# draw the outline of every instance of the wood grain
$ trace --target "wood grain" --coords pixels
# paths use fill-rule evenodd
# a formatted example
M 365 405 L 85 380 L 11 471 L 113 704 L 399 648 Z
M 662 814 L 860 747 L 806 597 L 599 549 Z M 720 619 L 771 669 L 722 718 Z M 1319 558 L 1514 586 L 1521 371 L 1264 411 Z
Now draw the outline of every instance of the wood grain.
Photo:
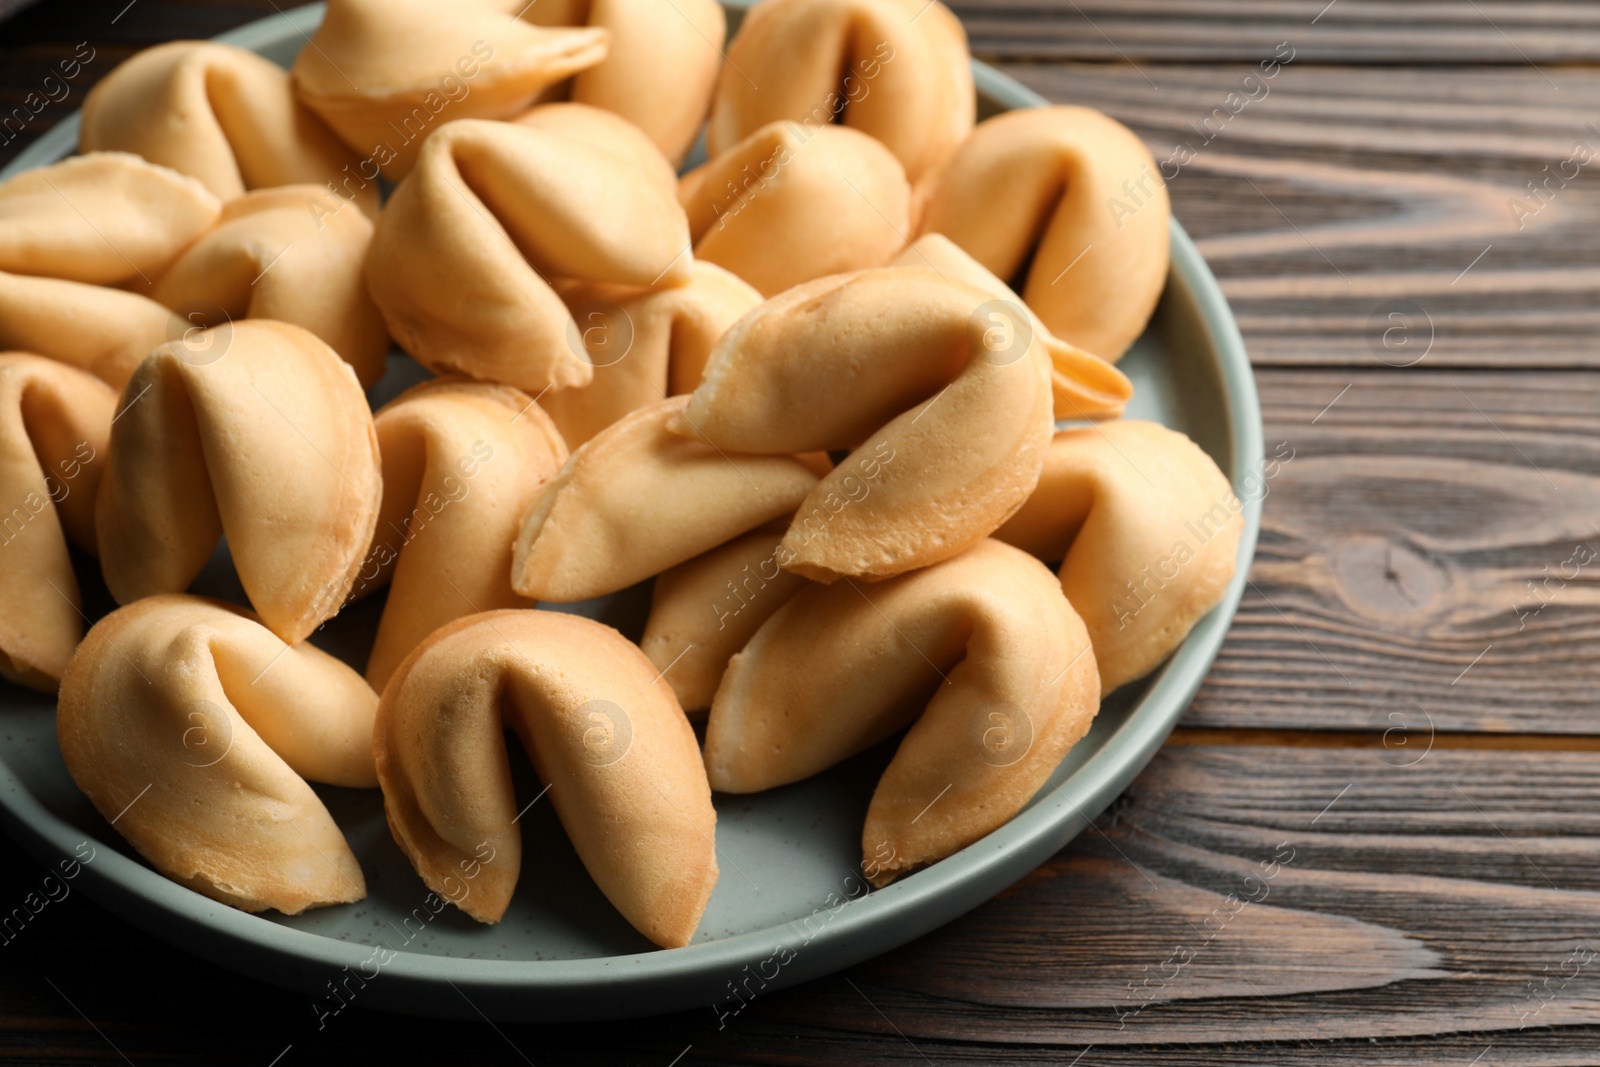
M 1600 913 L 1600 754 L 1432 751 L 1399 759 L 1393 750 L 1204 747 L 1165 750 L 1097 827 L 1005 894 L 922 941 L 847 972 L 783 993 L 757 995 L 738 1013 L 692 1012 L 638 1024 L 549 1027 L 425 1024 L 351 1010 L 319 1029 L 302 999 L 238 979 L 153 942 L 77 896 L 50 905 L 0 954 L 0 1052 L 85 1062 L 169 1060 L 175 1032 L 184 1034 L 185 1061 L 264 1065 L 290 1045 L 284 1064 L 338 1058 L 563 1063 L 706 1064 L 1068 1062 L 1092 1045 L 1080 1064 L 1253 1063 L 1467 1064 L 1492 1045 L 1492 1063 L 1578 1063 L 1600 1038 Z M 43 874 L 29 863 L 0 872 L 0 903 L 22 898 Z
M 1600 70 L 1552 70 L 1558 90 L 1530 68 L 1384 71 L 1382 78 L 1360 69 L 1307 65 L 1302 57 L 1265 80 L 1253 66 L 1169 66 L 1149 73 L 1156 86 L 1132 69 L 1078 63 L 1005 69 L 1053 100 L 1101 108 L 1142 134 L 1167 179 L 1174 210 L 1222 282 L 1256 365 L 1375 365 L 1389 305 L 1404 298 L 1420 308 L 1435 337 L 1427 366 L 1588 367 L 1600 366 L 1600 311 L 1592 296 L 1600 281 L 1600 176 Z M 1586 166 L 1572 157 L 1579 142 L 1597 156 Z
M 1062 3 L 1046 0 L 957 0 L 951 6 L 962 16 L 976 52 L 1001 58 L 1052 60 L 1084 59 L 1128 63 L 1252 61 L 1282 39 L 1302 47 L 1307 61 L 1365 64 L 1491 63 L 1522 66 L 1593 61 L 1600 56 L 1600 11 L 1581 0 L 1532 4 L 1485 0 L 1333 0 L 1084 0 Z
M 1169 746 L 1263 746 L 1268 747 L 1393 749 L 1398 753 L 1411 744 L 1414 736 L 1423 742 L 1416 747 L 1529 752 L 1600 752 L 1600 734 L 1490 733 L 1486 732 L 1420 731 L 1408 736 L 1407 730 L 1366 731 L 1191 727 L 1179 726 L 1170 733 L 1165 744 Z
M 1599 823 L 1589 799 L 1597 757 L 1592 754 L 1511 754 L 1327 750 L 1188 748 L 1164 751 L 1099 827 L 1007 895 L 917 944 L 859 969 L 852 977 L 874 1005 L 914 1042 L 952 1040 L 977 1028 L 1006 1033 L 1012 1043 L 1112 1046 L 1223 1042 L 1242 1032 L 1272 1043 L 1481 1033 L 1478 1050 L 1523 1030 L 1592 1020 L 1599 1005 Z M 873 1013 L 846 986 L 803 1004 L 812 1019 L 822 1011 L 839 1026 L 873 1027 Z M 1527 986 L 1558 972 L 1576 949 L 1580 957 L 1532 999 Z M 795 1020 L 798 996 L 772 1013 Z
M 1220 656 L 1183 722 L 1189 726 L 1387 730 L 1405 721 L 1413 729 L 1600 734 L 1600 661 L 1593 652 L 1600 629 L 1600 379 L 1594 372 L 1472 372 L 1427 370 L 1431 357 L 1415 368 L 1258 371 L 1268 452 L 1291 456 L 1265 483 L 1263 530 L 1247 591 Z

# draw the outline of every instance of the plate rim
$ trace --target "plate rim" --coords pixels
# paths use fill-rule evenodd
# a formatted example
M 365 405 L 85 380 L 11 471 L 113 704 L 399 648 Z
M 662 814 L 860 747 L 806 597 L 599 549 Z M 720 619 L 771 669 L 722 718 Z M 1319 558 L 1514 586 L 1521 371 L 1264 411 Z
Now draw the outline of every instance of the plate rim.
M 983 902 L 1031 871 L 1089 825 L 1147 764 L 1181 716 L 1215 660 L 1242 597 L 1260 528 L 1261 499 L 1242 496 L 1244 521 L 1237 571 L 1224 596 L 1157 672 L 1126 720 L 1080 768 L 994 832 L 949 858 L 840 906 L 777 977 L 763 983 L 761 993 L 843 969 L 921 936 Z M 750 963 L 771 959 L 786 927 L 769 927 L 680 948 L 606 957 L 552 960 L 487 960 L 396 950 L 382 969 L 392 994 L 362 1000 L 365 1006 L 468 1019 L 486 1008 L 499 1020 L 631 1018 L 715 1003 L 716 979 L 737 977 Z M 82 871 L 81 887 L 101 905 L 178 948 L 249 976 L 305 992 L 371 958 L 374 947 L 282 925 L 230 907 L 176 884 L 108 843 Z M 1236 321 L 1215 277 L 1176 218 L 1171 221 L 1171 282 L 1181 281 L 1214 347 L 1232 452 L 1230 483 L 1237 492 L 1264 463 L 1263 427 L 1253 372 Z M 0 760 L 0 827 L 43 863 L 70 853 L 81 834 L 47 809 Z M 255 51 L 296 34 L 307 38 L 321 21 L 324 5 L 316 2 L 255 21 L 214 38 Z M 76 149 L 80 115 L 77 109 L 0 170 L 0 182 L 25 170 L 55 162 Z M 1050 101 L 989 65 L 973 60 L 975 89 L 1009 108 L 1047 106 Z M 463 1003 L 434 997 L 447 983 L 460 992 Z M 644 1005 L 616 996 L 637 987 Z M 755 0 L 721 0 L 729 8 L 749 8 Z M 473 1002 L 463 988 L 488 999 Z

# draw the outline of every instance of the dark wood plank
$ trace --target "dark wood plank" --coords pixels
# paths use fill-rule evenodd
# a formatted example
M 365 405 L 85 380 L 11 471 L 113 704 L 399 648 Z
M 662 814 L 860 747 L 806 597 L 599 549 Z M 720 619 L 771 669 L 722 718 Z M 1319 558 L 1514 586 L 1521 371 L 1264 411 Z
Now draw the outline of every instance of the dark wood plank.
M 844 985 L 816 991 L 834 1025 L 884 1030 L 878 1010 L 912 1041 L 973 1039 L 976 1032 L 1005 1033 L 1009 1042 L 1108 1046 L 1224 1042 L 1244 1032 L 1271 1042 L 1477 1033 L 1479 1050 L 1525 1029 L 1594 1021 L 1599 1011 L 1600 823 L 1593 811 L 1595 754 L 1429 752 L 1406 767 L 1391 751 L 1189 748 L 1164 751 L 1098 828 L 1004 897 L 918 944 L 861 968 L 852 976 L 875 1010 Z M 783 1018 L 819 1017 L 814 998 L 794 998 L 772 1011 Z M 1558 973 L 1575 949 L 1581 956 L 1531 1002 L 1527 985 Z
M 1246 594 L 1223 651 L 1183 723 L 1191 726 L 1387 730 L 1402 718 L 1418 729 L 1600 734 L 1600 661 L 1594 654 L 1600 619 L 1600 376 L 1592 372 L 1539 373 L 1430 371 L 1422 368 L 1338 371 L 1259 371 L 1269 453 L 1292 455 L 1267 482 L 1262 536 Z
M 1488 1064 L 1581 1063 L 1600 1036 L 1600 882 L 1600 753 L 1431 752 L 1407 767 L 1382 750 L 1166 749 L 1098 826 L 1013 889 L 931 936 L 854 970 L 789 991 L 757 995 L 738 1013 L 693 1012 L 634 1024 L 543 1027 L 431 1024 L 382 1016 L 354 1006 L 319 1029 L 304 1000 L 239 979 L 138 934 L 79 895 L 51 904 L 0 953 L 0 1055 L 77 1062 L 196 1062 L 258 1065 L 340 1059 L 560 1064 L 744 1064 L 1070 1063 L 1092 1045 L 1080 1064 L 1466 1064 L 1492 1046 Z M 44 875 L 29 861 L 0 863 L 0 904 L 22 899 Z
M 1311 748 L 1391 749 L 1398 754 L 1419 749 L 1537 752 L 1600 752 L 1600 734 L 1501 733 L 1410 730 L 1403 728 L 1391 731 L 1274 729 L 1178 726 L 1168 735 L 1167 746 L 1249 746 Z
M 1381 345 L 1395 301 L 1410 301 L 1412 318 L 1434 335 L 1427 366 L 1595 367 L 1600 364 L 1600 312 L 1592 296 L 1600 282 L 1600 180 L 1592 172 L 1600 160 L 1600 70 L 1564 68 L 1549 72 L 1559 91 L 1531 68 L 1374 71 L 1309 65 L 1297 60 L 1263 80 L 1248 67 L 1171 66 L 1147 72 L 1156 85 L 1131 68 L 1092 64 L 1005 68 L 1050 99 L 1100 108 L 1134 128 L 1148 143 L 1168 182 L 1175 211 L 1222 282 L 1256 365 L 1379 365 L 1405 358 Z M 1585 165 L 1573 156 L 1580 141 L 1596 160 Z M 1526 185 L 1548 181 L 1535 198 Z
M 977 51 L 991 57 L 1043 60 L 1091 59 L 1127 63 L 1254 61 L 1285 39 L 1296 43 L 1308 61 L 1362 64 L 1497 63 L 1520 65 L 1593 61 L 1600 56 L 1600 11 L 1581 0 L 1529 3 L 1482 0 L 1333 0 L 1031 0 L 957 0 L 952 5 L 961 15 Z

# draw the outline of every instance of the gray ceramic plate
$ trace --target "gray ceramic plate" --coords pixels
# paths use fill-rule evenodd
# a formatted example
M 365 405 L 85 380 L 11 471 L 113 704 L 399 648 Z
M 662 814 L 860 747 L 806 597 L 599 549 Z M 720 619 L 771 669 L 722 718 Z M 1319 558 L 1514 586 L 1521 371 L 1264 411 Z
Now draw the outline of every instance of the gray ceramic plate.
M 1121 364 L 1138 388 L 1129 416 L 1158 420 L 1187 433 L 1219 461 L 1246 503 L 1237 577 L 1224 599 L 1159 671 L 1108 699 L 1095 724 L 1024 811 L 980 842 L 883 890 L 866 893 L 859 866 L 860 829 L 868 800 L 893 741 L 811 780 L 754 797 L 717 797 L 720 879 L 692 946 L 656 951 L 615 912 L 587 876 L 548 805 L 535 805 L 523 820 L 527 860 L 514 902 L 501 924 L 483 927 L 448 907 L 435 916 L 425 907 L 426 890 L 389 837 L 378 792 L 319 788 L 368 875 L 369 899 L 296 917 L 247 915 L 180 887 L 147 867 L 92 808 L 65 773 L 55 738 L 52 700 L 0 684 L 0 823 L 49 866 L 90 841 L 98 854 L 79 876 L 80 887 L 129 921 L 209 961 L 325 999 L 323 1011 L 338 1009 L 331 987 L 355 1004 L 433 1016 L 530 1021 L 631 1017 L 738 1000 L 827 974 L 902 944 L 969 910 L 1017 880 L 1065 844 L 1120 793 L 1160 745 L 1211 665 L 1238 603 L 1259 528 L 1259 480 L 1263 458 L 1261 422 L 1251 371 L 1236 325 L 1212 275 L 1179 225 L 1172 224 L 1172 275 L 1151 327 Z M 245 26 L 220 38 L 289 64 L 321 18 L 319 4 Z M 362 662 L 381 602 L 358 604 L 328 627 L 317 641 L 356 663 Z M 1046 103 L 1041 97 L 982 64 L 975 64 L 981 114 Z M 572 607 L 638 636 L 648 604 L 647 588 Z M 50 131 L 3 173 L 56 161 L 73 151 L 79 126 L 75 117 Z M 373 399 L 381 400 L 422 375 L 410 360 L 396 354 Z M 205 592 L 243 600 L 222 552 L 199 585 Z M 520 789 L 531 799 L 539 788 L 524 761 Z

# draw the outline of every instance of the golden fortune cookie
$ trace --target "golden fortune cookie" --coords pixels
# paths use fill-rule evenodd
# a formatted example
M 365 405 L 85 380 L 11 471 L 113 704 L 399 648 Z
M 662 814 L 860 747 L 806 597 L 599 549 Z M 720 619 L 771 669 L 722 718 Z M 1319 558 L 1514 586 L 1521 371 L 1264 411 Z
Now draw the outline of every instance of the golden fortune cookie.
M 358 580 L 358 596 L 387 583 L 389 592 L 368 662 L 367 679 L 380 691 L 404 657 L 434 630 L 459 617 L 497 609 L 528 606 L 528 601 L 514 592 L 511 582 L 512 552 L 522 518 L 541 489 L 567 459 L 567 447 L 552 422 L 528 396 L 510 387 L 455 379 L 436 379 L 413 387 L 382 408 L 374 418 L 383 468 L 383 499 L 373 544 Z
M 1109 361 L 1117 361 L 1144 330 L 1164 288 L 1168 274 L 1171 212 L 1167 193 L 1150 152 L 1133 132 L 1097 110 L 1057 106 L 1007 111 L 978 125 L 934 182 L 921 222 L 921 232 L 943 233 L 999 278 L 1018 283 L 1024 300 L 1055 336 Z
M 287 646 L 245 609 L 183 594 L 147 597 L 108 615 L 92 628 L 62 678 L 56 729 L 66 767 L 74 781 L 122 836 L 163 875 L 203 895 L 249 912 L 273 909 L 287 914 L 365 898 L 367 888 L 359 865 L 339 828 L 306 779 L 347 787 L 367 788 L 377 783 L 372 740 L 378 697 L 354 670 L 309 644 Z
M 549 391 L 538 402 L 554 421 L 570 447 L 579 446 L 628 413 L 672 395 L 688 394 L 698 385 L 714 345 L 734 322 L 763 301 L 759 292 L 733 274 L 707 261 L 694 261 L 689 284 L 680 288 L 642 289 L 591 283 L 558 283 L 557 288 L 572 314 L 580 343 L 588 353 L 595 377 L 584 387 Z
M 734 325 L 717 345 L 699 388 L 672 429 L 731 453 L 789 453 L 844 449 L 853 450 L 802 502 L 783 541 L 781 566 L 826 583 L 842 577 L 885 578 L 950 558 L 984 539 L 1012 515 L 1034 489 L 1053 428 L 1050 362 L 1042 345 L 1025 330 L 994 331 L 989 314 L 1010 309 L 989 294 L 921 267 L 887 267 L 816 280 L 774 297 Z
M 428 139 L 411 174 L 398 186 L 377 223 L 367 263 L 369 289 L 397 343 L 429 369 L 512 385 L 536 396 L 545 390 L 583 387 L 594 374 L 573 319 L 552 285 L 552 278 L 639 287 L 680 287 L 690 282 L 692 262 L 686 220 L 675 199 L 675 179 L 669 163 L 639 130 L 608 112 L 574 103 L 539 107 L 513 122 L 463 120 L 446 124 Z
M 117 66 L 88 93 L 83 106 L 79 145 L 82 152 L 125 151 L 196 178 L 223 201 L 232 200 L 251 190 L 299 183 L 342 184 L 359 159 L 315 116 L 294 98 L 288 73 L 266 58 L 242 48 L 214 41 L 173 41 L 142 50 Z M 378 210 L 377 188 L 371 185 L 351 195 L 369 216 Z
M 0 512 L 0 678 L 52 693 L 83 634 L 82 602 L 68 544 L 93 555 L 95 551 L 94 508 L 117 396 L 103 381 L 74 368 L 31 354 L 0 352 Z
M 678 192 L 687 214 L 696 257 L 724 266 L 769 297 L 818 277 L 886 264 L 903 245 L 910 228 L 910 190 L 899 162 L 880 142 L 845 126 L 812 126 L 786 121 L 767 124 L 682 178 Z
M 1195 624 L 1222 599 L 1236 572 L 1238 544 L 1243 530 L 1242 504 L 1214 460 L 1182 434 L 1155 423 L 1121 419 L 1092 427 L 1060 431 L 1053 438 L 1037 489 L 1018 513 L 994 535 L 1045 560 L 1061 559 L 1060 586 L 1087 623 L 1105 693 L 1149 673 L 1179 646 Z
M 112 595 L 122 604 L 187 588 L 209 559 L 224 533 L 241 584 L 265 626 L 285 642 L 299 642 L 339 611 L 351 590 L 373 536 L 381 495 L 379 455 L 370 410 L 352 370 L 326 344 L 302 328 L 270 320 L 243 320 L 155 349 L 125 388 L 97 498 L 95 522 L 102 571 Z
M 642 129 L 675 165 L 689 152 L 705 120 L 719 69 L 726 35 L 726 20 L 721 4 L 713 0 L 544 0 L 526 7 L 520 17 L 531 23 L 545 27 L 588 26 L 605 30 L 609 40 L 606 59 L 572 77 L 567 99 L 612 111 Z
M 1100 685 L 1085 626 L 1046 567 L 1019 550 L 986 539 L 953 559 L 870 586 L 808 586 L 772 615 L 729 665 L 712 704 L 705 740 L 705 763 L 713 790 L 737 793 L 756 792 L 805 779 L 908 728 L 870 800 L 862 836 L 865 873 L 880 888 L 913 869 L 949 856 L 1003 825 L 1033 797 L 1073 745 L 1086 734 L 1098 710 Z
M 426 138 L 447 122 L 464 119 L 507 119 L 528 108 L 546 90 L 606 57 L 608 33 L 603 29 L 543 28 L 516 17 L 526 0 L 455 0 L 446 8 L 428 0 L 330 0 L 322 22 L 291 70 L 295 95 L 328 124 L 350 149 L 361 156 L 357 183 L 338 195 L 354 196 L 381 175 L 396 182 L 409 173 Z
M 713 158 L 767 123 L 785 119 L 821 127 L 837 122 L 879 140 L 900 160 L 910 181 L 916 184 L 942 164 L 973 128 L 976 100 L 967 39 L 959 19 L 942 3 L 919 0 L 768 0 L 751 8 L 729 48 L 712 107 L 708 139 Z
M 545 485 L 524 519 L 515 547 L 511 580 L 518 594 L 559 603 L 587 599 L 622 590 L 773 520 L 789 516 L 818 483 L 816 460 L 788 455 L 741 455 L 672 433 L 667 424 L 682 417 L 688 397 L 672 397 L 630 413 L 575 450 L 559 473 Z
M 781 533 L 761 530 L 742 536 L 660 574 L 655 580 L 651 608 L 639 645 L 672 688 L 682 708 L 693 717 L 708 710 L 730 659 L 739 652 L 767 619 L 809 583 L 804 578 L 779 566 Z
M 195 323 L 213 327 L 234 319 L 255 318 L 273 319 L 301 326 L 322 339 L 354 369 L 363 388 L 371 388 L 384 374 L 390 341 L 381 316 L 366 290 L 364 268 L 374 224 L 359 212 L 338 213 L 319 219 L 305 209 L 305 202 L 318 191 L 311 186 L 284 186 L 246 194 L 226 204 L 218 224 L 185 250 L 158 280 L 149 295 Z
M 992 330 L 998 331 L 998 343 L 1010 343 L 1017 332 L 1030 332 L 1045 348 L 1051 360 L 1055 419 L 1100 421 L 1120 417 L 1133 394 L 1133 384 L 1112 364 L 1053 336 L 1013 290 L 945 236 L 930 232 L 911 244 L 889 264 L 895 266 L 926 266 L 947 279 L 967 284 L 991 294 L 1002 303 L 986 312 Z
M 212 227 L 220 215 L 221 202 L 199 182 L 181 173 L 122 152 L 96 152 L 20 173 L 0 185 L 0 271 L 96 284 L 150 283 L 194 240 Z
M 690 942 L 718 876 L 714 842 L 716 815 L 693 731 L 664 682 L 638 648 L 609 627 L 575 615 L 515 609 L 464 618 L 437 631 L 405 660 L 383 693 L 375 736 L 378 769 L 391 833 L 427 885 L 482 923 L 495 923 L 505 915 L 522 869 L 520 813 L 507 758 L 506 730 L 515 732 L 549 794 L 548 799 L 594 882 L 629 923 L 658 946 L 679 947 Z M 449 891 L 470 877 L 465 894 Z

